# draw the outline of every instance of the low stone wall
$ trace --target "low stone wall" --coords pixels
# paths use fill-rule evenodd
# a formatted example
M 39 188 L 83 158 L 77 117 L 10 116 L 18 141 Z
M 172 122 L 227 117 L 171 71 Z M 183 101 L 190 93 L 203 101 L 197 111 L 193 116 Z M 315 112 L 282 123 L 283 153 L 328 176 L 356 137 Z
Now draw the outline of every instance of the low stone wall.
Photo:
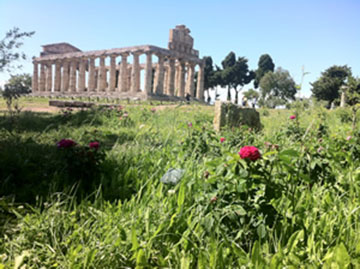
M 260 122 L 260 114 L 255 109 L 249 108 L 244 108 L 229 102 L 216 101 L 215 104 L 214 130 L 219 131 L 225 126 L 230 127 L 237 127 L 245 125 L 256 130 L 260 130 L 262 126 Z

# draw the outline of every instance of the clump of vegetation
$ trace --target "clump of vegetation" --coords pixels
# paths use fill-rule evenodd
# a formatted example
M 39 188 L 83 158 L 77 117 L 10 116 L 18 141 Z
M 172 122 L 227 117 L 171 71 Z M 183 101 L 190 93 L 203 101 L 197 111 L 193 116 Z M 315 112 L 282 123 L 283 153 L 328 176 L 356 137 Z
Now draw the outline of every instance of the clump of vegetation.
M 262 117 L 264 129 L 258 133 L 243 127 L 222 130 L 219 134 L 212 130 L 212 108 L 204 106 L 180 106 L 160 110 L 148 105 L 127 106 L 52 114 L 21 112 L 15 125 L 9 125 L 9 115 L 0 116 L 0 189 L 1 193 L 0 208 L 0 264 L 6 267 L 22 266 L 35 267 L 95 268 L 124 267 L 196 267 L 213 268 L 310 266 L 317 267 L 338 266 L 342 268 L 359 266 L 358 243 L 360 239 L 360 228 L 356 221 L 360 216 L 358 208 L 360 188 L 356 171 L 360 164 L 360 138 L 357 132 L 352 132 L 352 122 L 334 121 L 337 112 L 309 108 L 308 112 L 293 110 L 269 111 L 269 117 Z M 172 185 L 163 184 L 159 179 L 171 168 L 182 169 L 184 173 L 178 184 Z

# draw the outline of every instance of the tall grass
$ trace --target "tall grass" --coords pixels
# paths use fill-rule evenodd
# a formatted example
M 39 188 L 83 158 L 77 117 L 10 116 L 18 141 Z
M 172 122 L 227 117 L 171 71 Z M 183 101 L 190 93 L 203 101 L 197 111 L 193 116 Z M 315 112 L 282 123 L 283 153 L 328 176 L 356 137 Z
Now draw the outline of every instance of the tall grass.
M 360 138 L 339 115 L 318 109 L 298 112 L 296 121 L 290 120 L 291 111 L 271 111 L 270 115 L 261 117 L 265 128 L 261 133 L 254 133 L 246 128 L 233 129 L 215 133 L 212 129 L 212 108 L 197 106 L 183 106 L 151 112 L 149 104 L 117 110 L 94 110 L 55 115 L 22 114 L 11 124 L 5 116 L 1 120 L 1 166 L 6 168 L 2 175 L 2 191 L 12 179 L 24 183 L 17 189 L 7 189 L 0 201 L 0 212 L 3 217 L 0 247 L 0 261 L 5 267 L 62 268 L 239 268 L 243 266 L 247 268 L 356 268 L 360 266 L 359 179 Z M 91 188 L 82 188 L 79 174 L 72 174 L 58 166 L 65 163 L 55 143 L 63 138 L 71 138 L 84 148 L 92 140 L 100 141 L 101 151 L 104 155 L 99 164 L 99 175 L 91 179 Z M 160 179 L 170 167 L 184 169 L 184 175 L 177 185 L 161 184 Z M 253 145 L 261 150 L 262 158 L 254 162 L 240 159 L 238 151 L 244 145 Z M 9 168 L 13 164 L 22 177 Z M 27 184 L 31 184 L 34 191 L 30 192 Z M 66 179 L 66 185 L 60 183 Z

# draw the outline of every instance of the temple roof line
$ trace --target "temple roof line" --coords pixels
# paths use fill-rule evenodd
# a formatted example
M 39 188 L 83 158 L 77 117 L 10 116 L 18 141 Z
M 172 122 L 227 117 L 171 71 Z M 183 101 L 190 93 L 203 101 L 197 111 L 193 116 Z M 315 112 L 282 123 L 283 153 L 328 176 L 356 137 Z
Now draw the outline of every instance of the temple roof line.
M 201 64 L 202 60 L 198 56 L 198 51 L 193 49 L 191 54 L 181 52 L 176 50 L 166 49 L 151 45 L 141 45 L 139 46 L 135 46 L 109 49 L 105 50 L 97 50 L 81 52 L 73 52 L 52 54 L 44 55 L 40 57 L 33 57 L 33 60 L 39 62 L 68 59 L 86 57 L 99 57 L 104 56 L 119 55 L 125 53 L 143 53 L 150 52 L 156 55 L 159 55 L 167 57 L 173 57 L 175 58 L 193 62 L 197 64 Z

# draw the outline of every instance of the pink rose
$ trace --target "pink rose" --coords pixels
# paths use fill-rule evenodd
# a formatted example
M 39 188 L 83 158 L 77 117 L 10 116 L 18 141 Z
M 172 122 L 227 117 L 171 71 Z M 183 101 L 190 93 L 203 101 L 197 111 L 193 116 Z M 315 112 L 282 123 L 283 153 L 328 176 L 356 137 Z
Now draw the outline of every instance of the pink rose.
M 68 139 L 62 139 L 58 142 L 57 143 L 57 147 L 60 148 L 68 148 L 72 147 L 76 145 L 76 142 L 72 141 L 74 140 Z
M 261 158 L 261 155 L 258 149 L 259 148 L 257 148 L 253 146 L 245 146 L 241 148 L 239 154 L 242 160 L 243 159 L 250 159 L 251 161 L 255 161 L 260 158 Z

